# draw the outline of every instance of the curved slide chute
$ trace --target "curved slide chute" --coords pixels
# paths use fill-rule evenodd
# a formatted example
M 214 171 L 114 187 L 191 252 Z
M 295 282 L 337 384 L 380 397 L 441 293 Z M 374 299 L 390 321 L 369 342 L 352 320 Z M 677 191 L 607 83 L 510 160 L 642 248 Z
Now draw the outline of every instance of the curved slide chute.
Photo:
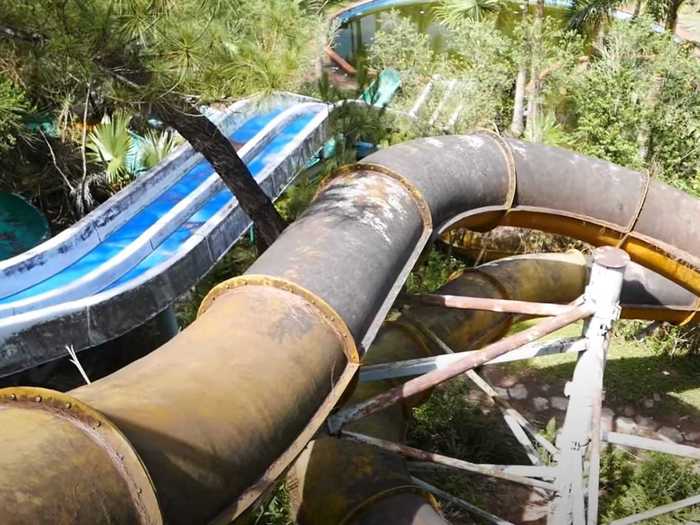
M 632 171 L 563 150 L 478 133 L 473 135 L 422 139 L 383 150 L 340 172 L 323 190 L 307 211 L 261 256 L 245 275 L 221 284 L 205 299 L 198 320 L 158 350 L 105 378 L 65 394 L 30 388 L 10 388 L 0 391 L 0 427 L 7 446 L 0 456 L 0 508 L 12 510 L 5 523 L 52 522 L 93 523 L 227 523 L 249 507 L 284 471 L 321 426 L 350 383 L 414 263 L 433 236 L 457 221 L 484 228 L 504 223 L 543 228 L 601 244 L 622 244 L 636 260 L 696 293 L 700 290 L 700 229 L 686 218 L 700 216 L 700 201 Z
M 187 145 L 183 145 L 158 167 L 144 175 L 66 231 L 34 249 L 0 264 L 0 376 L 19 371 L 66 355 L 65 344 L 80 350 L 108 341 L 140 325 L 161 311 L 198 281 L 249 227 L 251 223 L 233 196 L 207 162 Z M 219 125 L 232 140 L 242 144 L 239 153 L 265 192 L 273 198 L 278 197 L 327 137 L 328 105 L 296 95 L 280 95 L 261 100 L 247 100 L 235 104 L 219 118 Z

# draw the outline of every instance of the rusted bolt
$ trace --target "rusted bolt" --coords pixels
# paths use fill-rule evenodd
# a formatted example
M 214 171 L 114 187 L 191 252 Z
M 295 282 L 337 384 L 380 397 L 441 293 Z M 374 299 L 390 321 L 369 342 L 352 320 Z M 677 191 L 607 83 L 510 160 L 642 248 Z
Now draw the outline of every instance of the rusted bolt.
M 41 396 L 37 396 L 34 398 L 35 402 L 39 403 L 42 402 L 42 398 Z

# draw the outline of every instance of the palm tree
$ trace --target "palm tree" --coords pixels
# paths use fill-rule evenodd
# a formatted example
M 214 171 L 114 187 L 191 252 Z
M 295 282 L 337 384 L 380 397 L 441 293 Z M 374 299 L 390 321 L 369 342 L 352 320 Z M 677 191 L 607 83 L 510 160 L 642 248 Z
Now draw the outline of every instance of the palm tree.
M 569 12 L 569 28 L 579 31 L 590 30 L 593 36 L 593 40 L 597 48 L 602 48 L 606 28 L 613 18 L 614 11 L 623 4 L 623 0 L 573 0 Z
M 179 145 L 183 141 L 177 134 L 167 130 L 163 132 L 156 132 L 151 130 L 146 133 L 143 142 L 139 157 L 139 163 L 146 169 L 152 168 L 159 163 Z
M 581 30 L 585 28 L 590 28 L 594 31 L 596 45 L 601 45 L 606 25 L 612 20 L 614 11 L 626 4 L 621 0 L 573 0 L 570 10 L 569 24 L 572 29 Z M 679 11 L 686 0 L 656 0 L 647 3 L 647 10 L 658 22 L 663 23 L 664 27 L 672 33 L 676 33 Z M 633 15 L 635 19 L 641 12 L 643 4 L 642 0 L 636 0 Z
M 447 26 L 452 27 L 459 25 L 465 19 L 472 19 L 478 21 L 482 20 L 487 14 L 497 12 L 503 5 L 503 0 L 442 0 L 434 9 L 437 19 Z

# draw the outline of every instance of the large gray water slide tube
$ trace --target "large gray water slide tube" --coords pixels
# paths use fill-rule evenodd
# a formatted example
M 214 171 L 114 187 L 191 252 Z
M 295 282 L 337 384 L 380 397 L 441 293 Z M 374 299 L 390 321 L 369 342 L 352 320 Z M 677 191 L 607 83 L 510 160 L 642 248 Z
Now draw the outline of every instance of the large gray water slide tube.
M 361 357 L 367 351 L 414 263 L 434 235 L 456 223 L 483 229 L 501 224 L 534 227 L 582 238 L 594 244 L 621 244 L 637 261 L 697 294 L 700 289 L 700 225 L 687 218 L 700 216 L 700 201 L 638 173 L 564 150 L 479 133 L 470 135 L 421 139 L 385 149 L 340 172 L 321 192 L 306 212 L 259 258 L 245 275 L 218 285 L 204 301 L 197 321 L 156 351 L 105 378 L 65 394 L 37 388 L 8 388 L 0 391 L 0 434 L 7 445 L 0 454 L 0 505 L 5 523 L 228 523 L 246 509 L 275 482 L 320 428 L 356 375 Z

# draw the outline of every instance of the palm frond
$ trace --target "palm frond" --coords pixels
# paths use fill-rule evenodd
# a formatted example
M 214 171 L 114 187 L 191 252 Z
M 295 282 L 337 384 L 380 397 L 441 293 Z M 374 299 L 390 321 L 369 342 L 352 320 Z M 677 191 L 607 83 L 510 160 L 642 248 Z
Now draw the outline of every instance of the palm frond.
M 550 146 L 563 147 L 572 147 L 572 137 L 567 134 L 562 128 L 557 119 L 554 111 L 548 111 L 540 113 L 534 125 L 526 130 L 525 139 L 531 142 L 541 142 Z
M 119 178 L 129 175 L 127 158 L 133 150 L 134 146 L 128 127 L 131 116 L 123 111 L 117 111 L 111 116 L 105 116 L 100 124 L 90 132 L 86 146 L 91 160 L 104 164 L 108 180 L 113 185 Z
M 479 21 L 488 13 L 497 12 L 503 5 L 503 0 L 443 0 L 436 6 L 434 11 L 437 19 L 445 25 L 449 27 L 456 27 L 466 19 L 470 19 Z
M 622 4 L 621 0 L 573 0 L 569 12 L 569 28 L 575 30 L 580 31 L 590 26 L 594 26 L 601 22 L 606 17 L 611 15 L 614 10 Z
M 158 164 L 182 142 L 178 135 L 170 131 L 160 132 L 149 131 L 146 134 L 143 141 L 139 160 L 141 165 L 146 169 L 150 169 Z

